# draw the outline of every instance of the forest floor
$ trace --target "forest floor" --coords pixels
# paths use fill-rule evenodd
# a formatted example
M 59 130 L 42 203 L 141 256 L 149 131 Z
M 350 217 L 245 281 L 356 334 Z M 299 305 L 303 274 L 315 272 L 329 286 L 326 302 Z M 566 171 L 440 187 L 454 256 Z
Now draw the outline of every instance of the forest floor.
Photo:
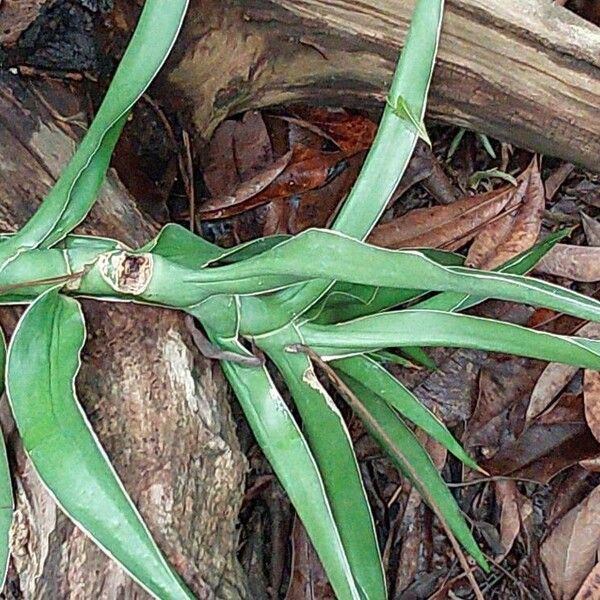
M 440 417 L 492 475 L 488 478 L 463 473 L 458 463 L 433 441 L 423 438 L 438 467 L 452 487 L 483 548 L 498 566 L 490 575 L 476 574 L 486 598 L 571 598 L 584 585 L 598 595 L 600 522 L 600 375 L 560 365 L 470 350 L 436 350 L 429 353 L 437 368 L 388 366 Z M 159 223 L 179 222 L 224 247 L 265 235 L 297 233 L 307 228 L 327 226 L 350 189 L 376 133 L 378 116 L 337 107 L 282 106 L 237 115 L 221 124 L 205 148 L 196 149 L 184 118 L 166 111 L 152 91 L 136 106 L 112 164 L 142 210 Z M 571 235 L 546 258 L 534 274 L 596 297 L 600 292 L 600 178 L 563 161 L 545 157 L 454 127 L 428 123 L 432 149 L 421 142 L 394 197 L 370 241 L 389 248 L 432 247 L 464 253 L 468 265 L 491 269 L 532 246 L 537 240 L 560 228 L 572 227 Z M 375 518 L 392 597 L 399 599 L 471 597 L 470 587 L 441 528 L 413 488 L 384 457 L 359 424 L 347 414 Z M 325 600 L 334 598 L 304 531 L 239 411 L 235 405 L 239 436 L 250 467 L 242 513 L 239 554 L 256 599 Z M 87 98 L 91 118 L 115 61 L 108 51 L 123 47 L 123 32 L 108 29 L 110 2 L 70 0 L 56 3 L 23 30 L 3 31 L 2 68 L 12 68 L 34 86 L 38 78 L 58 78 Z M 474 312 L 553 332 L 572 334 L 584 327 L 588 337 L 600 336 L 600 329 L 562 315 L 503 302 L 486 302 Z M 598 18 L 597 3 L 572 2 L 588 19 Z

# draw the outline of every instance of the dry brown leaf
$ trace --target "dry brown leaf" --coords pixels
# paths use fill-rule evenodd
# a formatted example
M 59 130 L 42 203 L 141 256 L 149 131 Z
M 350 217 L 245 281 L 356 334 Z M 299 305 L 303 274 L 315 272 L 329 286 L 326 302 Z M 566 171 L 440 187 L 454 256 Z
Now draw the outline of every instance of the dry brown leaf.
M 536 243 L 541 227 L 541 219 L 545 204 L 545 191 L 536 157 L 519 178 L 514 196 L 519 199 L 518 210 L 512 212 L 491 223 L 478 233 L 469 251 L 465 264 L 469 266 L 491 270 L 530 248 Z
M 586 214 L 582 212 L 581 215 L 583 228 L 586 236 L 587 241 L 589 246 L 600 246 L 600 223 Z
M 542 545 L 540 554 L 554 597 L 558 600 L 570 600 L 581 587 L 585 579 L 595 565 L 600 539 L 600 487 L 597 487 L 586 499 L 564 516 Z
M 291 158 L 285 160 L 286 164 L 275 178 L 269 178 L 268 185 L 259 187 L 258 193 L 250 195 L 244 193 L 238 198 L 236 192 L 210 200 L 202 205 L 199 211 L 200 219 L 209 220 L 228 218 L 265 204 L 276 199 L 288 197 L 321 187 L 327 183 L 344 159 L 344 155 L 339 152 L 324 152 L 320 150 L 300 145 L 296 145 L 291 151 Z M 272 174 L 269 166 L 264 170 L 270 177 Z M 261 182 L 261 174 L 257 176 Z
M 528 423 L 540 415 L 552 402 L 571 380 L 580 368 L 560 363 L 551 363 L 545 368 L 532 391 L 526 415 L 526 422 Z
M 515 481 L 509 480 L 503 480 L 495 482 L 495 489 L 497 501 L 501 508 L 500 521 L 500 541 L 504 551 L 502 557 L 506 556 L 510 551 L 520 531 L 521 525 L 521 521 L 517 486 Z
M 517 186 L 508 185 L 490 192 L 464 198 L 450 204 L 413 210 L 403 216 L 377 226 L 369 238 L 369 243 L 390 248 L 431 247 L 456 250 L 474 238 L 478 238 L 482 233 L 502 230 L 503 234 L 494 247 L 504 256 L 514 256 L 535 243 L 539 230 L 540 204 L 543 208 L 543 188 L 536 163 L 532 163 L 517 179 Z M 486 259 L 490 242 L 486 240 L 475 248 L 476 253 L 486 250 L 481 260 Z M 480 260 L 472 255 L 471 260 Z
M 588 575 L 577 594 L 574 600 L 600 600 L 600 563 L 597 563 L 596 565 Z
M 527 424 L 534 419 L 544 411 L 571 380 L 575 375 L 579 369 L 573 366 L 560 363 L 550 363 L 545 369 L 538 380 L 532 392 L 526 414 Z M 590 322 L 577 329 L 574 333 L 581 337 L 587 337 L 593 339 L 600 339 L 600 324 L 592 322 Z
M 497 190 L 465 198 L 448 205 L 413 210 L 401 217 L 377 226 L 369 238 L 369 242 L 379 246 L 391 248 L 427 247 L 444 248 L 450 250 L 455 250 L 473 238 L 483 226 L 505 209 L 513 209 L 516 205 L 513 186 L 507 186 Z
M 577 246 L 562 244 L 557 244 L 540 262 L 536 268 L 537 272 L 568 278 L 574 281 L 587 282 L 591 282 L 600 281 L 600 247 L 595 247 Z
M 584 372 L 584 403 L 586 420 L 591 431 L 595 438 L 600 441 L 600 373 L 594 370 L 586 369 Z

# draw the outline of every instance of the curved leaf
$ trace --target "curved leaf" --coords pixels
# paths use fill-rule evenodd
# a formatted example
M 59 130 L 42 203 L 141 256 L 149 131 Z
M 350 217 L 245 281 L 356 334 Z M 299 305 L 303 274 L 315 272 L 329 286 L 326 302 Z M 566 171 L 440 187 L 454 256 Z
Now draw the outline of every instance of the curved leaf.
M 387 597 L 385 579 L 372 515 L 350 436 L 342 416 L 332 399 L 320 383 L 309 359 L 304 353 L 286 353 L 283 349 L 287 344 L 282 340 L 287 335 L 291 338 L 290 343 L 298 338 L 283 331 L 279 336 L 270 339 L 266 346 L 259 344 L 268 354 L 282 374 L 302 419 L 303 430 L 322 476 L 327 494 L 350 565 L 358 586 L 369 600 L 383 600 Z
M 600 370 L 600 341 L 558 335 L 526 328 L 518 325 L 472 316 L 438 311 L 418 310 L 405 310 L 376 315 L 332 326 L 306 325 L 302 327 L 302 334 L 307 344 L 323 357 L 335 358 L 362 353 L 387 347 L 409 345 L 470 348 L 495 352 L 501 352 Z
M 390 406 L 396 410 L 405 418 L 411 421 L 444 446 L 460 460 L 473 469 L 478 470 L 477 464 L 466 452 L 442 422 L 429 410 L 397 379 L 377 363 L 364 356 L 356 356 L 335 361 L 331 364 L 335 369 L 361 383 L 366 388 L 376 394 Z
M 319 556 L 338 598 L 342 600 L 364 600 L 356 585 L 324 485 L 323 480 L 309 446 L 289 409 L 273 383 L 266 368 L 248 368 L 232 362 L 222 362 L 222 366 L 259 444 L 298 513 Z M 224 345 L 224 349 L 239 353 L 247 352 L 241 344 L 231 342 Z
M 474 539 L 454 498 L 428 455 L 412 432 L 395 412 L 376 394 L 348 375 L 342 373 L 341 378 L 358 399 L 371 418 L 361 419 L 369 431 L 404 475 L 410 479 L 424 499 L 447 528 L 476 560 L 485 571 L 490 571 L 485 557 Z M 378 423 L 374 428 L 373 422 Z
M 66 514 L 141 585 L 156 598 L 189 599 L 193 596 L 165 560 L 124 488 L 92 430 L 75 396 L 74 380 L 80 367 L 80 353 L 85 340 L 85 326 L 81 308 L 75 300 L 59 295 L 56 288 L 45 293 L 29 307 L 19 322 L 9 345 L 7 367 L 7 395 L 26 451 L 40 477 Z
M 190 0 L 147 0 L 134 33 L 104 100 L 94 120 L 76 152 L 55 185 L 33 217 L 18 233 L 0 245 L 0 266 L 4 265 L 22 250 L 39 246 L 49 247 L 64 237 L 84 219 L 95 200 L 106 173 L 113 150 L 132 106 L 140 97 L 158 72 L 170 52 L 182 24 Z
M 387 103 L 376 136 L 355 183 L 332 226 L 334 230 L 359 239 L 365 239 L 381 216 L 398 185 L 410 159 L 417 141 L 417 134 L 409 123 L 397 116 Z M 407 36 L 389 91 L 389 98 L 402 98 L 408 110 L 422 122 L 425 114 L 427 97 L 436 59 L 443 16 L 444 0 L 417 0 Z M 274 327 L 283 325 L 312 306 L 327 290 L 330 283 L 315 282 L 283 291 L 276 303 L 279 310 L 270 312 L 282 314 L 281 323 L 273 323 Z

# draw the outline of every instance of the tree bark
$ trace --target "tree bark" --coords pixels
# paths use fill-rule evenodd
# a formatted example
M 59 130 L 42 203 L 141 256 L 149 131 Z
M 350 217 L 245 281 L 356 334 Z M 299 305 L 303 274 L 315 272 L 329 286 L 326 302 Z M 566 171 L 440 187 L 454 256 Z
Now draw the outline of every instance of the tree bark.
M 104 447 L 166 556 L 200 598 L 237 599 L 246 597 L 246 582 L 236 559 L 237 540 L 236 526 L 246 464 L 237 442 L 229 408 L 229 393 L 218 365 L 197 355 L 179 313 L 134 305 L 83 301 L 89 334 L 77 383 L 80 398 Z M 3 398 L 2 418 L 14 469 L 17 510 L 11 537 L 12 557 L 5 597 L 35 600 L 145 598 L 149 597 L 61 514 L 37 478 L 22 451 Z M 11 75 L 0 75 L 0 231 L 14 230 L 30 216 L 74 149 L 74 138 L 82 134 L 80 107 L 75 98 L 62 87 L 46 83 L 23 83 Z M 141 215 L 130 196 L 112 172 L 95 208 L 80 231 L 114 237 L 130 245 L 140 245 L 156 232 L 156 226 Z M 2 322 L 9 331 L 16 321 L 16 309 L 1 309 Z
M 192 0 L 191 10 L 162 85 L 162 92 L 180 108 L 188 109 L 197 131 L 207 140 L 218 123 L 232 113 L 281 103 L 304 102 L 374 109 L 382 107 L 399 50 L 408 26 L 415 0 L 258 0 Z M 600 173 L 600 52 L 600 29 L 547 0 L 447 0 L 438 64 L 434 75 L 429 112 L 431 118 L 474 129 L 516 145 L 573 161 Z

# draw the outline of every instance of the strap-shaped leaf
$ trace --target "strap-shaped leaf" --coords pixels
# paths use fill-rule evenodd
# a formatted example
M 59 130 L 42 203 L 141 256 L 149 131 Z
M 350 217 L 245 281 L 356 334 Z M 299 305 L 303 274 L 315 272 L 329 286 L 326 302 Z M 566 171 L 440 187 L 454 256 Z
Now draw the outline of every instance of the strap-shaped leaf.
M 289 409 L 273 383 L 266 368 L 247 368 L 235 363 L 223 362 L 222 366 L 259 444 L 300 517 L 319 556 L 339 600 L 364 600 L 365 596 L 360 593 L 352 573 L 346 551 L 342 543 L 338 526 L 334 517 L 321 475 L 309 446 Z M 231 341 L 221 344 L 224 349 L 238 353 L 248 353 L 241 344 Z
M 426 287 L 431 290 L 460 292 L 480 298 L 489 297 L 537 305 L 592 320 L 600 320 L 600 302 L 559 286 L 523 276 L 441 265 L 420 252 L 387 250 L 374 247 L 330 231 L 309 230 L 256 257 L 243 262 L 193 273 L 187 279 L 190 285 L 196 285 L 198 297 L 221 293 L 249 294 L 270 290 L 277 281 L 288 284 L 296 277 L 298 281 L 313 279 L 335 279 L 368 286 L 381 286 L 420 290 Z M 160 286 L 164 286 L 164 282 L 156 282 Z
M 85 326 L 82 311 L 77 301 L 58 294 L 58 289 L 51 289 L 31 304 L 19 322 L 9 346 L 7 370 L 7 393 L 14 417 L 26 451 L 40 477 L 65 513 L 109 555 L 115 560 L 146 590 L 159 599 L 189 599 L 193 596 L 165 560 L 124 488 L 92 430 L 75 396 L 75 379 L 80 366 L 80 353 L 85 340 Z
M 489 570 L 487 562 L 473 537 L 455 500 L 431 460 L 414 435 L 397 414 L 376 394 L 356 380 L 343 373 L 339 375 L 360 401 L 363 407 L 373 419 L 362 419 L 365 426 L 404 475 L 410 479 L 424 499 L 449 530 L 473 557 L 485 571 Z M 378 424 L 373 427 L 373 420 Z
M 390 106 L 386 105 L 376 136 L 358 177 L 351 191 L 333 225 L 333 229 L 355 238 L 364 239 L 376 224 L 397 187 L 410 159 L 417 141 L 417 134 L 408 122 L 397 117 Z M 444 0 L 417 0 L 409 29 L 388 95 L 393 98 L 402 97 L 409 111 L 422 123 L 425 113 L 427 98 L 436 58 L 443 16 Z M 314 282 L 308 285 L 285 290 L 274 304 L 278 305 L 279 310 L 271 310 L 274 315 L 287 313 L 279 324 L 272 319 L 273 327 L 281 326 L 313 305 L 328 290 L 329 282 Z
M 64 237 L 84 219 L 94 202 L 107 170 L 113 150 L 127 117 L 128 112 L 153 80 L 169 54 L 180 28 L 190 0 L 147 0 L 132 38 L 101 106 L 85 137 L 59 179 L 38 210 L 26 225 L 14 236 L 0 245 L 0 266 L 4 265 L 22 250 L 39 246 L 49 247 Z
M 552 234 L 536 245 L 508 262 L 497 269 L 498 272 L 519 275 L 524 275 L 534 268 L 543 257 L 560 241 L 571 233 L 571 229 L 563 229 Z M 478 298 L 474 296 L 451 292 L 445 292 L 436 295 L 413 306 L 413 308 L 436 310 L 452 311 L 465 310 L 485 300 L 485 298 Z
M 287 353 L 283 349 L 287 344 L 278 338 L 271 341 L 265 349 L 283 376 L 300 414 L 305 435 L 318 466 L 348 560 L 358 586 L 369 600 L 383 600 L 387 597 L 384 574 L 372 515 L 349 433 L 340 411 L 318 379 L 309 358 L 304 353 Z M 290 342 L 300 342 L 296 335 L 291 337 Z
M 334 323 L 353 319 L 383 311 L 416 299 L 426 292 L 418 290 L 362 286 L 348 283 L 338 282 L 321 302 L 307 314 L 307 319 L 319 324 Z M 522 275 L 531 270 L 556 244 L 570 233 L 571 229 L 564 229 L 549 236 L 541 242 L 498 268 L 498 272 Z M 437 310 L 464 310 L 484 300 L 471 296 L 453 292 L 443 292 L 414 305 L 413 308 L 419 308 Z M 429 256 L 435 260 L 437 256 Z
M 444 446 L 460 460 L 473 469 L 478 469 L 477 463 L 469 456 L 443 423 L 429 410 L 396 378 L 374 361 L 364 356 L 355 356 L 335 361 L 331 364 L 336 370 L 360 382 L 366 388 L 376 394 L 390 406 L 399 412 L 402 416 L 415 424 Z
M 10 553 L 9 542 L 10 527 L 12 523 L 14 508 L 12 486 L 4 436 L 0 430 L 0 591 L 3 589 L 7 573 Z M 0 394 L 4 389 L 4 377 L 6 357 L 6 343 L 3 331 L 0 328 Z
M 307 344 L 323 357 L 336 358 L 363 353 L 382 348 L 407 345 L 471 348 L 496 352 L 500 352 L 594 369 L 600 369 L 600 341 L 559 335 L 533 330 L 514 324 L 477 317 L 448 312 L 421 310 L 405 310 L 375 315 L 332 326 L 304 325 L 301 331 Z

